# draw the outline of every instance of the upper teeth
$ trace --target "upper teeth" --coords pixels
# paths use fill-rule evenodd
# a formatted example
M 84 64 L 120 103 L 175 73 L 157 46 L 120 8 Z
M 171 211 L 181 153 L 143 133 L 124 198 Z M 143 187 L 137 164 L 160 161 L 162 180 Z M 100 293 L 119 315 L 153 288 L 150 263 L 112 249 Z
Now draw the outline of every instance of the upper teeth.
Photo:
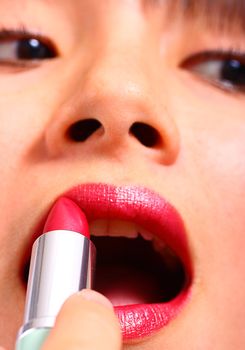
M 136 238 L 140 232 L 144 238 L 148 240 L 152 240 L 153 239 L 153 235 L 149 232 L 143 229 L 134 223 L 132 222 L 120 220 L 94 220 L 96 221 L 92 221 L 89 225 L 91 234 L 95 236 L 108 236 L 119 237 Z
M 165 243 L 152 235 L 150 232 L 144 229 L 135 223 L 127 221 L 119 220 L 106 220 L 100 219 L 102 220 L 95 220 L 89 223 L 90 231 L 92 235 L 97 236 L 109 236 L 116 237 L 137 238 L 139 234 L 146 240 L 153 241 L 153 245 L 155 249 L 160 251 L 165 247 Z

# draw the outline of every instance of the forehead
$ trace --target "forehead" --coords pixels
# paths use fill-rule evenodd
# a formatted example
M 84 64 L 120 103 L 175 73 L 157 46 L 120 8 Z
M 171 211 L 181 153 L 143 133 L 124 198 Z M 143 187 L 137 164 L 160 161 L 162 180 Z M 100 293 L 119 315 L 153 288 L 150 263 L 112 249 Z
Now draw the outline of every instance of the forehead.
M 98 0 L 72 0 L 11 0 L 11 8 L 21 12 L 30 7 L 34 8 L 41 5 L 59 9 L 70 7 L 76 9 L 83 8 L 88 5 L 105 8 L 108 7 L 114 7 L 126 5 L 130 8 L 130 6 L 138 7 L 143 9 L 147 7 L 157 8 L 161 11 L 162 10 L 166 16 L 172 20 L 180 16 L 189 21 L 200 19 L 204 20 L 209 25 L 224 29 L 226 27 L 237 26 L 245 32 L 245 0 Z M 3 8 L 9 12 L 9 0 L 0 0 L 0 10 Z

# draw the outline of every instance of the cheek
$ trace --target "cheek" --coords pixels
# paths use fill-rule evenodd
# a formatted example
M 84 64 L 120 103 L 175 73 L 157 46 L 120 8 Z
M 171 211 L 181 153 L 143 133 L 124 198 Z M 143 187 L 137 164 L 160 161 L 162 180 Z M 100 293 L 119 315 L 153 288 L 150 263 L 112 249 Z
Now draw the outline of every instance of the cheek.
M 30 165 L 34 168 L 36 161 L 34 156 L 37 149 L 40 153 L 44 147 L 43 137 L 46 123 L 48 118 L 50 117 L 51 103 L 37 92 L 31 94 L 26 92 L 22 93 L 12 93 L 0 98 L 0 145 L 1 149 L 0 158 L 1 175 L 0 188 L 0 223 L 1 237 L 9 230 L 9 226 L 12 224 L 14 217 L 13 213 L 22 212 L 22 204 L 28 192 L 30 197 L 35 190 L 33 187 L 33 181 L 38 174 L 37 172 L 32 180 L 27 176 Z
M 204 333 L 209 334 L 206 339 L 214 338 L 219 345 L 223 338 L 223 348 L 233 348 L 237 341 L 239 349 L 244 341 L 241 337 L 244 333 L 245 313 L 244 302 L 245 280 L 245 261 L 244 257 L 245 243 L 245 200 L 245 141 L 245 133 L 244 102 L 240 103 L 238 99 L 225 96 L 221 104 L 211 100 L 207 102 L 190 96 L 183 92 L 182 99 L 174 102 L 175 109 L 171 114 L 177 116 L 176 120 L 181 136 L 181 152 L 178 160 L 179 170 L 178 174 L 182 174 L 183 182 L 180 193 L 186 193 L 181 206 L 189 235 L 194 264 L 193 303 L 194 307 L 192 317 L 190 317 L 190 328 L 194 333 L 200 331 L 199 340 Z M 229 346 L 227 339 L 233 339 L 234 344 Z
M 192 159 L 197 168 L 205 190 L 207 197 L 212 199 L 210 205 L 215 202 L 215 216 L 220 215 L 224 217 L 226 221 L 232 221 L 234 224 L 242 220 L 243 224 L 245 204 L 244 200 L 245 192 L 245 164 L 244 160 L 245 150 L 245 120 L 240 118 L 240 114 L 228 114 L 223 111 L 219 111 L 223 118 L 216 118 L 219 121 L 215 122 L 215 116 L 204 119 L 206 123 L 201 123 L 200 127 L 193 132 L 193 147 L 189 146 L 192 151 Z
M 61 83 L 57 77 L 56 73 L 60 68 L 59 64 L 54 70 L 54 64 L 52 61 L 46 68 L 46 66 L 14 74 L 0 72 L 1 79 L 0 80 L 0 147 L 6 151 L 0 155 L 0 166 L 10 167 L 11 173 L 15 169 L 21 168 L 27 154 L 32 154 L 32 149 L 36 149 L 39 147 L 41 152 L 44 146 L 43 141 L 44 133 L 53 112 L 61 102 L 60 99 L 62 95 L 61 90 Z
M 213 88 L 209 88 L 209 99 L 194 85 L 192 90 L 184 89 L 180 90 L 179 99 L 177 98 L 171 103 L 173 107 L 172 115 L 177 116 L 175 119 L 179 130 L 182 144 L 180 156 L 180 164 L 184 169 L 184 175 L 191 180 L 192 186 L 192 192 L 196 192 L 203 196 L 204 207 L 213 209 L 214 217 L 220 216 L 227 220 L 235 223 L 240 220 L 244 223 L 243 219 L 245 206 L 244 198 L 245 194 L 245 163 L 244 159 L 245 153 L 245 120 L 244 116 L 245 104 L 245 100 L 222 92 Z
M 1 146 L 5 151 L 0 157 L 0 165 L 5 164 L 6 166 L 11 168 L 10 171 L 23 166 L 26 156 L 32 154 L 32 150 L 40 148 L 40 152 L 44 146 L 44 132 L 50 118 L 57 102 L 57 94 L 53 84 L 49 83 L 50 88 L 48 90 L 43 82 L 38 87 L 34 85 L 33 87 L 24 87 L 22 92 L 20 88 L 19 88 L 0 97 L 0 119 L 1 123 L 0 130 L 0 140 Z M 0 85 L 0 95 L 2 88 Z M 21 81 L 17 85 L 21 85 Z
M 193 238 L 193 249 L 196 261 L 196 280 L 202 293 L 209 302 L 210 307 L 213 311 L 215 320 L 219 316 L 225 322 L 236 322 L 237 319 L 242 319 L 245 323 L 244 297 L 245 283 L 244 279 L 245 271 L 245 262 L 244 258 L 245 240 L 244 230 L 245 226 L 245 164 L 244 160 L 245 150 L 245 121 L 238 103 L 235 108 L 229 108 L 229 103 L 224 100 L 225 108 L 208 108 L 203 105 L 199 107 L 200 113 L 190 114 L 188 121 L 192 120 L 192 128 L 182 125 L 183 137 L 186 141 L 183 145 L 184 161 L 189 170 L 191 181 L 192 203 L 196 203 L 192 208 L 191 227 Z M 192 119 L 192 115 L 199 119 Z
M 188 183 L 182 191 L 186 192 L 186 202 L 182 204 L 187 216 L 193 241 L 194 249 L 197 254 L 197 259 L 204 269 L 203 261 L 206 268 L 210 270 L 210 276 L 213 274 L 211 261 L 216 264 L 217 270 L 223 271 L 224 277 L 226 277 L 225 267 L 229 272 L 232 260 L 235 265 L 236 258 L 242 253 L 240 247 L 245 247 L 245 238 L 244 234 L 245 222 L 245 164 L 244 160 L 245 152 L 245 121 L 244 114 L 245 104 L 244 99 L 229 95 L 209 87 L 210 97 L 208 101 L 195 85 L 191 91 L 178 84 L 174 89 L 180 93 L 175 93 L 175 98 L 171 102 L 172 109 L 170 112 L 175 118 L 181 136 L 181 153 L 178 161 L 181 169 L 182 177 Z M 240 274 L 245 274 L 245 262 L 239 260 Z
M 229 129 L 220 130 L 218 134 L 210 136 L 203 134 L 202 143 L 204 145 L 205 136 L 209 140 L 204 152 L 199 154 L 203 159 L 199 162 L 200 166 L 200 177 L 205 186 L 204 199 L 206 203 L 207 216 L 209 220 L 207 238 L 207 243 L 216 266 L 219 276 L 222 275 L 222 280 L 227 281 L 230 292 L 230 281 L 240 289 L 245 290 L 245 285 L 243 277 L 245 273 L 245 262 L 243 258 L 243 251 L 245 247 L 245 237 L 244 233 L 245 223 L 245 164 L 244 160 L 245 150 L 244 140 L 245 136 L 244 122 L 233 128 L 231 124 Z M 213 274 L 210 269 L 210 278 Z

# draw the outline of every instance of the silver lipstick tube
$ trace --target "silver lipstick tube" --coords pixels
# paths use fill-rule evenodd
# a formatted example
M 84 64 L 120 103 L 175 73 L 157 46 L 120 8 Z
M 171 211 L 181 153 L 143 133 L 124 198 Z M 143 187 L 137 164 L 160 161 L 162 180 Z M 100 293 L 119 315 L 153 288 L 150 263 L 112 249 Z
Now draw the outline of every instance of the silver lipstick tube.
M 30 347 L 22 344 L 21 339 L 30 334 L 33 339 L 33 330 L 49 329 L 54 326 L 55 319 L 64 301 L 71 295 L 85 288 L 91 288 L 95 263 L 95 248 L 92 242 L 87 238 L 81 234 L 76 232 L 63 230 L 56 230 L 41 235 L 33 244 L 27 290 L 24 319 L 24 323 L 19 332 L 16 349 L 27 349 Z M 34 347 L 31 341 L 32 350 L 40 348 L 38 346 Z M 23 343 L 27 344 L 26 339 Z

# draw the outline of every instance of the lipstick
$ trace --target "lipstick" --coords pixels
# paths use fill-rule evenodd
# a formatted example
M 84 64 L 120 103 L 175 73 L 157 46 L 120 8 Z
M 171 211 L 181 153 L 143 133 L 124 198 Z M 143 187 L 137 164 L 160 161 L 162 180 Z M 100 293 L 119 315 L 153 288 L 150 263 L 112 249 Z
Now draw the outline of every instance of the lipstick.
M 30 270 L 28 279 L 25 309 L 23 326 L 21 328 L 18 335 L 16 345 L 16 350 L 39 350 L 54 324 L 56 316 L 65 300 L 71 295 L 85 288 L 91 288 L 92 284 L 95 258 L 95 248 L 90 238 L 87 220 L 84 213 L 72 200 L 62 196 L 54 205 L 49 214 L 44 227 L 43 233 L 33 244 L 31 257 Z

